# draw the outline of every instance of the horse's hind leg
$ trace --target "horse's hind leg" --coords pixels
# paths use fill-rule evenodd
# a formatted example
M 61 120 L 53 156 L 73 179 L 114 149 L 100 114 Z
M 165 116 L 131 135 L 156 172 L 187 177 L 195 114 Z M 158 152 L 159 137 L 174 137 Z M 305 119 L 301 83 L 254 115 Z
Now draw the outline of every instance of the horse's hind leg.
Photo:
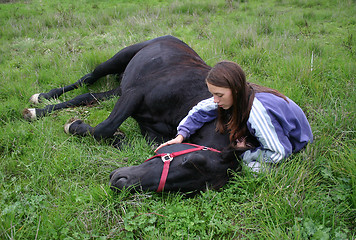
M 63 87 L 53 89 L 46 93 L 41 93 L 35 94 L 30 98 L 30 102 L 37 104 L 43 99 L 47 99 L 48 100 L 56 98 L 69 91 L 76 89 L 85 85 L 90 85 L 94 83 L 99 79 L 107 75 L 114 74 L 121 74 L 125 68 L 127 64 L 123 66 L 120 66 L 121 62 L 114 57 L 100 64 L 96 67 L 92 73 L 87 74 L 74 83 Z
M 35 104 L 37 104 L 42 101 L 41 100 L 45 99 L 49 100 L 52 99 L 57 98 L 63 94 L 64 93 L 78 88 L 84 85 L 89 85 L 93 83 L 101 77 L 96 76 L 92 73 L 89 73 L 84 76 L 76 82 L 70 85 L 65 86 L 60 88 L 57 88 L 53 89 L 46 93 L 40 93 L 32 95 L 29 101 Z
M 35 94 L 30 98 L 30 102 L 37 104 L 43 99 L 50 99 L 57 98 L 64 93 L 78 88 L 84 85 L 88 85 L 92 84 L 98 80 L 98 79 L 107 75 L 113 74 L 117 74 L 119 75 L 123 73 L 127 65 L 135 54 L 146 45 L 150 41 L 143 43 L 139 43 L 125 48 L 118 52 L 113 57 L 102 63 L 97 66 L 92 73 L 90 73 L 84 76 L 76 82 L 70 85 L 64 87 L 58 88 L 53 89 L 46 93 L 41 93 Z
M 41 109 L 39 108 L 35 108 L 25 109 L 23 112 L 23 117 L 27 120 L 33 120 L 44 116 L 54 111 L 66 108 L 73 107 L 91 105 L 99 102 L 99 101 L 107 99 L 113 96 L 119 96 L 121 93 L 121 88 L 119 87 L 112 90 L 106 92 L 100 93 L 88 93 L 80 95 L 66 102 L 61 103 L 52 105 L 48 105 Z

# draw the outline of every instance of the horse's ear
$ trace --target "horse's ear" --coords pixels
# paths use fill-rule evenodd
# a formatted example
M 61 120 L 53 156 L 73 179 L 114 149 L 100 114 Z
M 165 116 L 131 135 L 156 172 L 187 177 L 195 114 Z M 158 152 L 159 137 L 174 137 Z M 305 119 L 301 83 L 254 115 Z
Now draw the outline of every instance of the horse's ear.
M 223 162 L 230 162 L 235 160 L 238 159 L 240 160 L 240 155 L 247 150 L 251 148 L 236 148 L 232 146 L 229 146 L 222 150 L 221 154 Z

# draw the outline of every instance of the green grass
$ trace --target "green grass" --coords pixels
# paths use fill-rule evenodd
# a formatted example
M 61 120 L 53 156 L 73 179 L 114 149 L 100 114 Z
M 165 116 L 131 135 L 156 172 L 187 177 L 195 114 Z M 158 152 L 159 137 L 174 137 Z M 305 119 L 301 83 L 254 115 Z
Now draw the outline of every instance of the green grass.
M 10 0 L 0 4 L 0 219 L 0 239 L 195 239 L 355 239 L 356 199 L 355 112 L 356 96 L 355 92 L 356 6 L 353 0 L 300 0 L 232 1 L 228 0 L 136 1 L 66 1 L 20 1 Z M 238 62 L 246 72 L 248 80 L 277 89 L 298 103 L 305 112 L 311 124 L 315 138 L 304 152 L 296 155 L 273 172 L 254 176 L 245 168 L 219 191 L 209 190 L 192 198 L 186 198 L 178 193 L 113 193 L 108 187 L 108 178 L 111 171 L 118 167 L 139 164 L 153 154 L 151 145 L 143 139 L 134 120 L 129 118 L 120 128 L 126 133 L 128 144 L 120 150 L 114 148 L 107 142 L 98 142 L 90 137 L 81 138 L 66 135 L 63 130 L 64 122 L 73 117 L 79 117 L 94 126 L 107 118 L 117 99 L 101 103 L 90 109 L 84 107 L 60 111 L 38 121 L 28 122 L 22 119 L 22 110 L 30 105 L 27 100 L 33 94 L 72 83 L 124 47 L 141 41 L 168 34 L 174 35 L 187 43 L 210 65 L 224 59 Z M 70 92 L 59 99 L 64 101 L 87 91 L 103 91 L 115 86 L 115 81 L 110 78 L 92 86 Z

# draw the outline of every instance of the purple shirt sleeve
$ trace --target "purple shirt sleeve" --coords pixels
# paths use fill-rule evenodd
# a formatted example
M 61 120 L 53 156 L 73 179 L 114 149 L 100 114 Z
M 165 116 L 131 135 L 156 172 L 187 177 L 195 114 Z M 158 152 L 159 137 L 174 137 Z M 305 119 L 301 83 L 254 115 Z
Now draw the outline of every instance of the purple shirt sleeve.
M 214 101 L 213 97 L 211 97 L 200 102 L 190 110 L 188 114 L 180 123 L 177 129 L 179 134 L 183 136 L 185 140 L 186 139 L 188 138 L 204 125 L 204 124 L 213 120 L 216 119 L 217 115 L 217 105 Z

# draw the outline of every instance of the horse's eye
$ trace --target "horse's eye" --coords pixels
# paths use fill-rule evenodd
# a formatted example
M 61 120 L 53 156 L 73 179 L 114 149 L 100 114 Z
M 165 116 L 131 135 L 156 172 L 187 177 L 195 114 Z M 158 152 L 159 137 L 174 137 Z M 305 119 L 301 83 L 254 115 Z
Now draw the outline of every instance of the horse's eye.
M 188 159 L 185 155 L 182 161 L 182 163 L 183 165 L 187 163 Z
M 193 153 L 183 157 L 182 165 L 186 167 L 190 166 L 194 166 L 196 167 L 201 165 L 205 165 L 207 160 L 202 154 L 194 153 Z

